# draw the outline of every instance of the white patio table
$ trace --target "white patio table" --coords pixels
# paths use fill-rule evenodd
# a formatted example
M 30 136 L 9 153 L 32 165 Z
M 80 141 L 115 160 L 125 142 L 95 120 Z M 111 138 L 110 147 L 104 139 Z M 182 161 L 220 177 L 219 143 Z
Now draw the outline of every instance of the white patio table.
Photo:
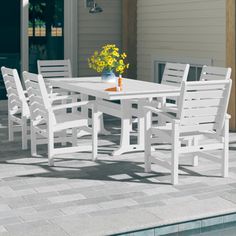
M 173 86 L 129 79 L 123 79 L 123 90 L 118 92 L 104 91 L 108 88 L 114 87 L 115 84 L 101 82 L 101 77 L 79 77 L 77 78 L 49 79 L 51 85 L 57 87 L 70 91 L 82 93 L 84 97 L 92 96 L 96 97 L 95 108 L 94 114 L 98 117 L 103 113 L 109 114 L 113 116 L 121 118 L 121 134 L 120 147 L 112 153 L 115 155 L 119 155 L 126 152 L 137 151 L 144 151 L 144 115 L 142 105 L 148 99 L 155 97 L 178 96 L 180 92 L 180 88 Z M 138 135 L 137 144 L 130 144 L 131 127 L 132 123 L 131 118 L 131 101 L 134 99 L 138 100 L 138 109 L 133 109 L 132 112 L 138 119 Z M 109 102 L 115 100 L 120 100 L 120 104 Z M 96 127 L 100 122 L 96 122 Z

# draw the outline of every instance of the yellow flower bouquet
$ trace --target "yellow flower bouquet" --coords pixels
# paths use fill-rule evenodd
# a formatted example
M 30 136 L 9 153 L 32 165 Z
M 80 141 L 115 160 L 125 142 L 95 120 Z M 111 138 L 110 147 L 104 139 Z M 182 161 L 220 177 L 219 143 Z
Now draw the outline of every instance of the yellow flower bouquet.
M 119 48 L 117 48 L 115 44 L 109 44 L 102 47 L 101 51 L 95 51 L 93 55 L 88 59 L 88 63 L 89 67 L 100 73 L 102 73 L 102 79 L 108 82 L 115 82 L 115 76 L 114 72 L 116 72 L 119 74 L 123 74 L 125 70 L 129 68 L 129 64 L 125 62 L 126 57 L 127 57 L 126 53 L 121 53 L 119 52 Z

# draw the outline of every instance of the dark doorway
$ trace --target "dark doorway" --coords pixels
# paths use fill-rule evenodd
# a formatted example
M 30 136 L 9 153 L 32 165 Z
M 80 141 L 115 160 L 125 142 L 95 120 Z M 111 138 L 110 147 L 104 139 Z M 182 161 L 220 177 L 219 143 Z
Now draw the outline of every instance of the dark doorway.
M 28 29 L 29 43 L 29 71 L 37 73 L 37 60 L 55 60 L 64 58 L 64 28 L 64 0 L 29 0 L 29 25 Z
M 11 0 L 1 1 L 0 20 L 0 27 L 1 31 L 0 44 L 0 67 L 3 66 L 14 68 L 20 70 L 20 7 L 21 1 Z M 3 82 L 2 75 L 0 77 L 0 99 L 6 99 L 6 94 L 5 87 Z

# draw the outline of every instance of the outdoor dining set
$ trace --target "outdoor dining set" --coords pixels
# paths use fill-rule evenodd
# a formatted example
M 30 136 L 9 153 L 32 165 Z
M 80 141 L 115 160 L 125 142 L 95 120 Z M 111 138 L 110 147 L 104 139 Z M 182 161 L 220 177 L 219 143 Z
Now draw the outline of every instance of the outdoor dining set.
M 98 141 L 98 133 L 109 134 L 104 125 L 107 121 L 102 114 L 107 114 L 121 119 L 120 145 L 111 155 L 119 155 L 126 153 L 139 151 L 144 153 L 144 164 L 146 172 L 150 172 L 152 163 L 165 167 L 171 172 L 171 184 L 178 184 L 179 156 L 183 154 L 190 154 L 192 166 L 197 166 L 199 156 L 219 163 L 221 167 L 221 176 L 228 177 L 229 147 L 229 121 L 230 117 L 227 113 L 231 87 L 231 68 L 203 66 L 199 81 L 187 81 L 190 65 L 177 63 L 166 63 L 161 82 L 160 84 L 123 78 L 122 89 L 113 91 L 109 90 L 114 84 L 103 82 L 100 77 L 72 77 L 70 60 L 38 60 L 38 74 L 31 73 L 24 71 L 21 80 L 16 69 L 2 67 L 1 69 L 8 97 L 8 119 L 9 141 L 13 141 L 15 132 L 21 131 L 22 137 L 22 149 L 27 149 L 30 142 L 31 156 L 37 156 L 37 146 L 46 143 L 48 147 L 48 162 L 50 166 L 54 166 L 54 161 L 59 154 L 79 152 L 92 152 L 92 161 L 96 161 L 99 152 Z M 171 144 L 171 156 L 170 160 L 158 150 L 159 144 Z M 80 144 L 80 138 L 84 135 L 91 135 L 91 145 Z M 132 132 L 137 132 L 137 143 L 133 144 L 130 141 Z M 137 130 L 133 129 L 133 123 L 137 123 Z M 217 157 L 212 150 L 219 150 Z

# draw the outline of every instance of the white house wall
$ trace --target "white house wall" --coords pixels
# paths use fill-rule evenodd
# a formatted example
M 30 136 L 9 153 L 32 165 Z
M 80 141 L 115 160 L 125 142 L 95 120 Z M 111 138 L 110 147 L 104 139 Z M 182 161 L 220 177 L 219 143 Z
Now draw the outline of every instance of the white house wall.
M 121 41 L 122 35 L 121 31 L 122 17 L 122 5 L 121 0 L 97 0 L 97 3 L 103 8 L 103 12 L 99 14 L 89 14 L 88 9 L 84 8 L 84 0 L 79 0 L 78 13 L 78 60 L 79 64 L 78 73 L 79 76 L 95 75 L 97 73 L 88 68 L 87 58 L 95 51 L 93 50 L 97 50 L 103 45 L 109 43 L 114 43 L 121 48 Z
M 160 58 L 185 60 L 189 58 L 203 61 L 212 59 L 213 65 L 224 66 L 226 61 L 226 5 L 225 0 L 138 0 L 137 9 L 137 33 L 138 63 L 138 79 L 141 80 L 152 81 L 152 57 Z

